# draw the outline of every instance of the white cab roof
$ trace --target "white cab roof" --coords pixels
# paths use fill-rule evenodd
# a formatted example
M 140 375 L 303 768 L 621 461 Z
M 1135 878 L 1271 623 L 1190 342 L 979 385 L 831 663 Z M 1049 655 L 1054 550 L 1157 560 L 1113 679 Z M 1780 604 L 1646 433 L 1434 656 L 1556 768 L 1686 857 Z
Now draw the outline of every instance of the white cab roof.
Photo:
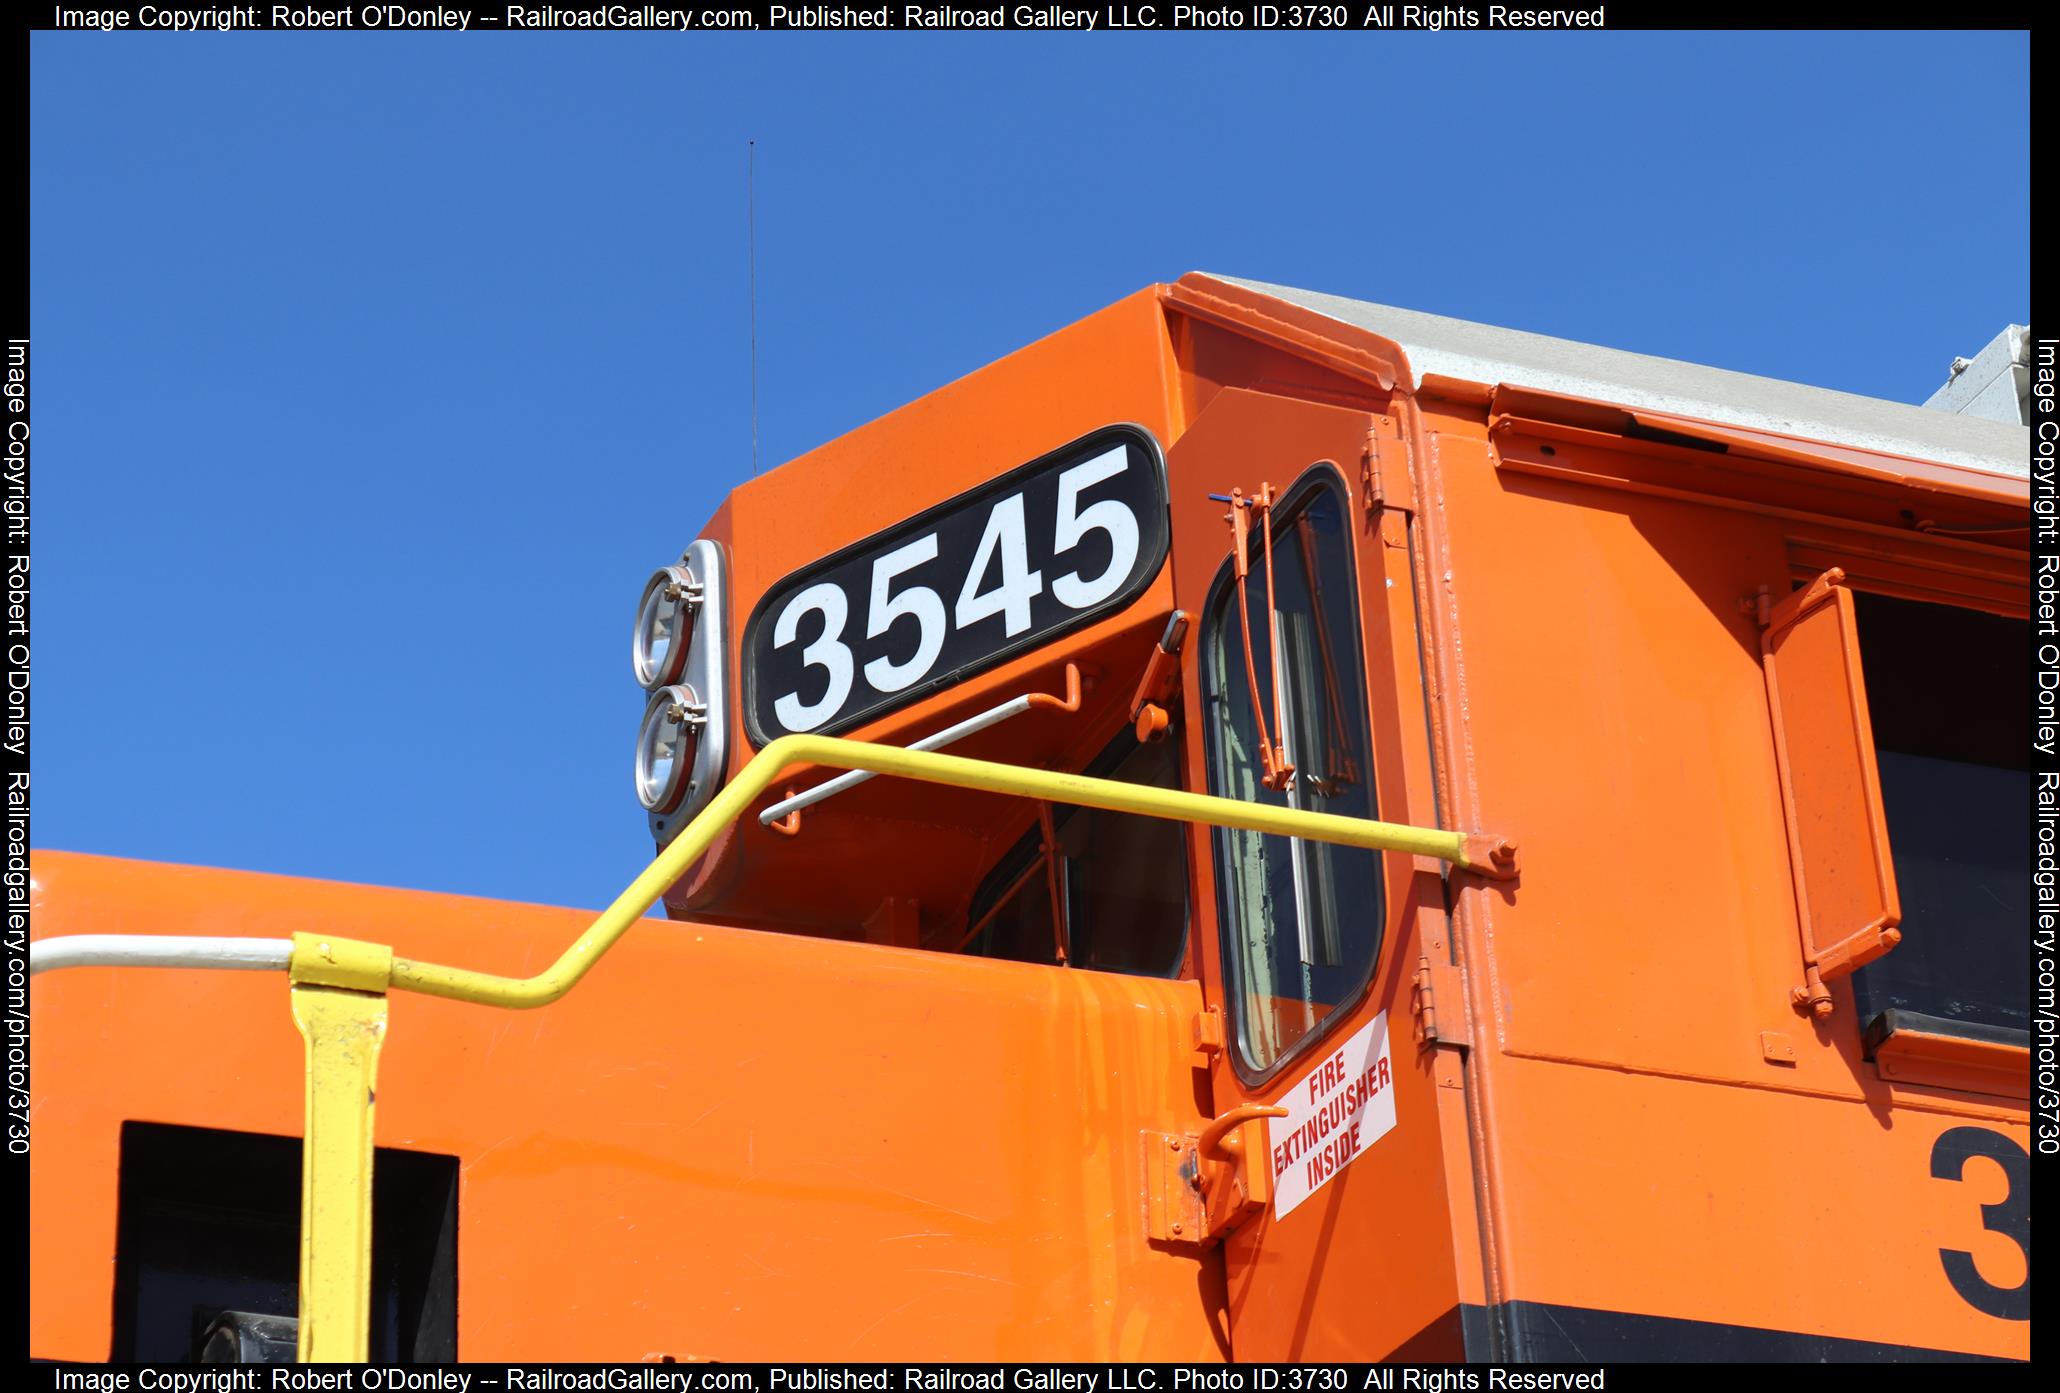
M 1490 385 L 1509 384 L 2018 477 L 2029 477 L 2029 427 L 1676 361 L 1241 278 L 1215 277 L 1374 333 L 1400 344 L 1417 376 L 1437 375 Z

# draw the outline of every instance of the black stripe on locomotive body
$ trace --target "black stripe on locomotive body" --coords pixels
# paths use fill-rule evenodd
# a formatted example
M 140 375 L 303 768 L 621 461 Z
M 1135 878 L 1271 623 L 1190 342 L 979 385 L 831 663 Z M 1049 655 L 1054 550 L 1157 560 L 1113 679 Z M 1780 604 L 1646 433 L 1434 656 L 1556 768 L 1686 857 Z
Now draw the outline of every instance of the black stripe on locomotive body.
M 1569 1364 L 1660 1362 L 1701 1363 L 1755 1363 L 2014 1362 L 1992 1356 L 1780 1330 L 1515 1300 L 1492 1307 L 1467 1304 L 1459 1308 L 1467 1361 Z

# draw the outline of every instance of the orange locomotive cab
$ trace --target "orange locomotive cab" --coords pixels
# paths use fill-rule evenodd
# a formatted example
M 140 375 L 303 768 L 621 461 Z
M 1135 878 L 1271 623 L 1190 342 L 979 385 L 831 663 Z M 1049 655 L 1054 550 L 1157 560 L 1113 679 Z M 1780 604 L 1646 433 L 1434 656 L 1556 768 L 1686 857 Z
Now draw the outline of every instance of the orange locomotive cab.
M 35 856 L 35 934 L 344 936 L 393 947 L 391 1016 L 378 1070 L 366 1353 L 381 1359 L 1852 1359 L 2029 1353 L 2027 869 L 2011 819 L 2029 784 L 2008 711 L 2028 645 L 2023 429 L 1247 282 L 1193 276 L 1141 292 L 736 489 L 639 607 L 637 788 L 659 848 L 710 842 L 662 891 L 671 921 L 638 920 L 560 1001 L 512 1015 L 473 1002 L 421 963 L 537 973 L 587 926 L 573 911 L 48 853 Z M 38 1356 L 166 1359 L 263 1347 L 295 1313 L 302 1049 L 269 975 L 92 967 L 36 979 L 31 1328 Z M 795 735 L 931 750 L 952 781 L 801 766 L 730 810 L 754 755 Z

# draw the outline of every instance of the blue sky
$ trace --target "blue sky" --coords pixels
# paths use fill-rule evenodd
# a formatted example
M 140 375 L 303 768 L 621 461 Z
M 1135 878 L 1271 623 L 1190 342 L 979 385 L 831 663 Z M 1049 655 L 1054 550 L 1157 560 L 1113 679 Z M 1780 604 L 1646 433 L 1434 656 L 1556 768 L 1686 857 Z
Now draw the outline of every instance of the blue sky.
M 772 466 L 1150 282 L 1211 269 L 1912 402 L 2028 307 L 2028 47 L 2024 34 L 1926 35 L 96 35 L 32 35 L 31 217 L 35 411 L 35 784 L 37 845 L 580 905 L 604 904 L 650 854 L 629 768 L 640 701 L 625 643 L 639 588 L 750 470 L 745 141 L 756 139 L 761 453 Z

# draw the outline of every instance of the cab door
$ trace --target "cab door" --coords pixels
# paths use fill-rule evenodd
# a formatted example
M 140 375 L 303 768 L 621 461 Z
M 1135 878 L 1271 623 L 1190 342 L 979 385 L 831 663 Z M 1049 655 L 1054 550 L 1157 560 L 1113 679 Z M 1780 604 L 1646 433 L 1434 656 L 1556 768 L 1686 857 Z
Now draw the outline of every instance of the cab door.
M 1192 848 L 1197 960 L 1209 1004 L 1222 1012 L 1224 1042 L 1210 1069 L 1216 1114 L 1260 1105 L 1286 1111 L 1241 1129 L 1246 1165 L 1266 1170 L 1251 1194 L 1271 1192 L 1263 1208 L 1250 1207 L 1222 1241 L 1233 1356 L 1256 1360 L 1460 1358 L 1460 1239 L 1474 1243 L 1460 1053 L 1415 1041 L 1413 983 L 1424 956 L 1447 953 L 1440 863 L 1252 833 L 1195 828 Z M 1183 661 L 1189 787 L 1231 797 L 1389 821 L 1437 825 L 1405 513 L 1368 504 L 1372 477 L 1406 488 L 1406 465 L 1394 420 L 1376 413 L 1227 388 L 1214 397 L 1169 454 L 1176 605 L 1193 616 Z M 1245 506 L 1247 575 L 1240 589 L 1233 562 L 1232 495 L 1271 497 L 1271 508 Z

